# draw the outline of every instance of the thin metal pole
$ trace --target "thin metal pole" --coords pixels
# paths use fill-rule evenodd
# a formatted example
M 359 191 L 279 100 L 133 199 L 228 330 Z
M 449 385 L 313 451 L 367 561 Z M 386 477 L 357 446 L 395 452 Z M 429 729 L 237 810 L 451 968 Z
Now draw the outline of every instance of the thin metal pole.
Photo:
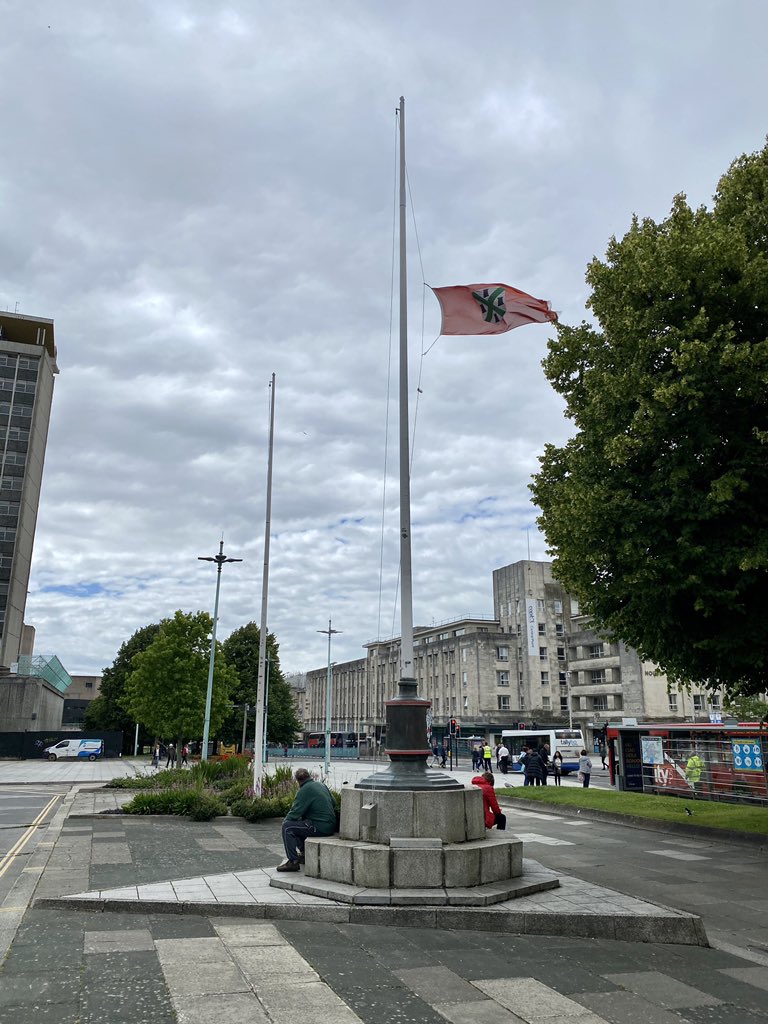
M 228 557 L 223 554 L 223 536 L 220 542 L 219 553 L 215 556 L 204 557 L 198 555 L 198 560 L 215 562 L 217 566 L 217 576 L 209 666 L 206 697 L 203 737 L 201 760 L 208 760 L 208 746 L 215 660 L 216 641 L 221 573 L 223 564 L 231 562 L 239 562 L 243 560 Z
M 241 744 L 241 753 L 245 753 L 245 748 L 247 729 L 247 717 L 249 709 L 249 704 L 245 702 L 244 707 L 243 722 Z
M 331 744 L 332 686 L 331 636 L 342 632 L 332 628 L 332 621 L 329 617 L 328 630 L 316 630 L 321 633 L 328 634 L 328 654 L 325 703 L 325 739 L 324 762 L 324 772 L 327 779 L 330 771 Z
M 256 718 L 253 767 L 254 791 L 260 794 L 263 771 L 264 721 L 265 697 L 265 671 L 267 636 L 267 620 L 270 540 L 272 492 L 272 478 L 276 380 L 274 372 L 271 377 L 270 425 L 269 430 L 264 552 L 264 559 L 260 627 L 260 636 L 256 709 Z
M 137 754 L 138 750 L 139 724 L 137 721 L 135 730 L 134 751 L 134 758 Z
M 208 757 L 208 749 L 213 682 L 215 659 L 217 624 L 222 563 L 220 560 L 217 564 L 217 573 L 211 644 L 206 699 L 201 760 L 206 761 Z M 223 539 L 220 543 L 220 556 L 223 552 Z
M 331 731 L 332 697 L 332 675 L 331 652 L 331 644 L 332 630 L 331 619 L 329 619 L 328 628 L 328 654 L 326 687 L 325 730 L 324 772 L 327 779 L 329 775 L 330 771 Z
M 400 143 L 399 164 L 399 335 L 399 431 L 400 511 L 401 623 L 401 678 L 413 678 L 413 628 L 410 491 L 408 378 L 407 283 L 406 236 L 406 173 L 405 150 L 405 99 L 401 96 L 399 111 L 399 139 Z

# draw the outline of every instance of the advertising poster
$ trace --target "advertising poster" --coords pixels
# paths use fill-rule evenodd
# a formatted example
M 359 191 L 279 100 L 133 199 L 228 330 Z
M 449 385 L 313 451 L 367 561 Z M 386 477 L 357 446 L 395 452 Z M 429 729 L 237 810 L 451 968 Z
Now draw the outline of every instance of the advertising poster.
M 764 761 L 762 753 L 760 740 L 755 738 L 746 740 L 732 741 L 734 769 L 740 771 L 764 771 Z
M 664 763 L 662 737 L 641 737 L 642 759 L 643 764 L 652 765 L 660 765 Z

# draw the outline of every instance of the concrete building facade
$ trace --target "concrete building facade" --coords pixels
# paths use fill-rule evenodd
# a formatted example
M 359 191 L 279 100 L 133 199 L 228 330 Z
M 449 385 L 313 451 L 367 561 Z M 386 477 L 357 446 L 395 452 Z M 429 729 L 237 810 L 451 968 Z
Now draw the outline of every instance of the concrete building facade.
M 0 673 L 9 671 L 22 652 L 25 609 L 55 376 L 58 372 L 53 320 L 7 312 L 0 312 Z
M 709 713 L 720 709 L 720 699 L 694 687 L 690 694 L 669 685 L 665 676 L 622 643 L 612 643 L 594 632 L 575 599 L 553 578 L 551 562 L 522 560 L 493 571 L 494 618 L 466 618 L 414 629 L 414 666 L 419 695 L 432 701 L 432 721 L 441 736 L 450 718 L 457 718 L 463 735 L 496 736 L 520 723 L 573 725 L 583 730 L 586 742 L 591 745 L 609 721 L 629 717 L 644 721 L 706 721 Z M 366 657 L 332 666 L 332 731 L 357 732 L 378 740 L 385 723 L 385 701 L 395 696 L 400 675 L 400 639 L 396 637 L 365 643 Z M 326 666 L 306 672 L 305 730 L 321 732 L 325 729 L 327 670 Z

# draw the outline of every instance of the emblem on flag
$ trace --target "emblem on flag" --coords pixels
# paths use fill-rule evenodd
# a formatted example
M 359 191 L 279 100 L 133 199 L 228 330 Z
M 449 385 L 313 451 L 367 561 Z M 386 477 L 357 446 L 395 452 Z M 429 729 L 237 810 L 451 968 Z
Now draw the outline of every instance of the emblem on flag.
M 484 312 L 484 320 L 487 322 L 500 323 L 503 319 L 506 312 L 506 308 L 504 302 L 504 289 L 501 287 L 497 287 L 492 292 L 490 288 L 483 289 L 482 292 L 472 292 L 472 297 L 480 304 L 481 308 Z
M 552 322 L 558 319 L 547 300 L 540 299 L 506 284 L 475 284 L 463 286 L 452 286 L 432 289 L 440 304 L 442 313 L 441 335 L 475 335 L 500 334 L 526 324 Z

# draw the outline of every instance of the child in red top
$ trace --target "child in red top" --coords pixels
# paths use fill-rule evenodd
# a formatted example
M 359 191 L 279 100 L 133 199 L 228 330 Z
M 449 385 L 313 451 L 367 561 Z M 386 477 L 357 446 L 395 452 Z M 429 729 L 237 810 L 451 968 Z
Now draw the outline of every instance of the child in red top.
M 477 786 L 482 790 L 485 825 L 489 829 L 495 826 L 500 830 L 504 830 L 506 826 L 506 817 L 501 811 L 494 789 L 494 775 L 490 772 L 486 772 L 481 775 L 475 777 L 471 780 L 473 785 Z

